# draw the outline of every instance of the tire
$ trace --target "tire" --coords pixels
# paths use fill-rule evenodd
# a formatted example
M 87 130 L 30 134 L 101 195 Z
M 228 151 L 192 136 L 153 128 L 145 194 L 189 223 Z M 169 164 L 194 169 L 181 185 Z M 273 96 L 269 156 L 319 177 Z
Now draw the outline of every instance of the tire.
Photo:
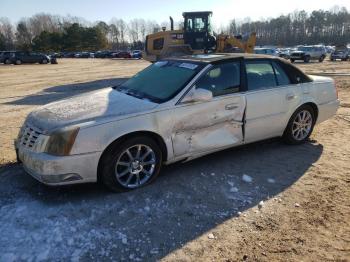
M 19 59 L 16 59 L 15 61 L 15 65 L 21 65 L 22 63 L 23 62 Z
M 325 58 L 325 56 L 322 56 L 319 58 L 319 62 L 323 62 Z
M 117 142 L 110 147 L 102 157 L 100 165 L 100 170 L 99 177 L 102 181 L 104 185 L 114 192 L 123 192 L 142 187 L 154 181 L 159 174 L 162 163 L 162 153 L 157 143 L 149 137 L 145 136 L 140 136 L 131 138 L 123 142 Z M 141 145 L 141 149 L 138 156 L 137 153 Z M 149 163 L 143 166 L 142 162 Z M 141 159 L 143 155 L 145 159 Z M 128 150 L 130 154 L 127 153 Z
M 41 64 L 47 64 L 48 62 L 48 60 L 47 59 L 43 59 L 41 62 Z
M 290 59 L 291 63 L 294 63 L 296 61 L 294 59 Z
M 315 123 L 315 113 L 312 107 L 308 105 L 303 105 L 297 109 L 291 117 L 285 130 L 283 136 L 284 141 L 288 144 L 294 145 L 301 144 L 306 142 L 310 136 L 313 130 Z M 303 114 L 305 114 L 305 119 L 309 119 L 310 116 L 310 121 L 311 122 L 307 121 L 307 125 L 305 122 L 305 128 L 301 128 L 305 131 L 301 131 L 299 132 L 294 130 L 300 130 L 302 129 L 298 128 L 296 123 L 294 122 L 300 121 L 298 122 L 303 123 L 301 119 Z M 301 134 L 300 136 L 297 134 Z
M 309 63 L 310 61 L 310 56 L 306 56 L 304 59 L 305 64 L 306 63 Z
M 8 65 L 12 64 L 11 63 L 10 59 L 6 59 L 4 62 L 4 64 Z

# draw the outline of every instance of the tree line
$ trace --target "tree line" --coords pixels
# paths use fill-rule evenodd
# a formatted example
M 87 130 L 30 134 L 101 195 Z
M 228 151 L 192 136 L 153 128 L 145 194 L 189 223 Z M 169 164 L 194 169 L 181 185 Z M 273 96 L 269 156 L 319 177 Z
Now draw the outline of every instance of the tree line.
M 110 49 L 114 50 L 131 48 L 138 49 L 143 48 L 146 35 L 152 33 L 160 31 L 163 24 L 142 19 L 133 19 L 127 22 L 122 19 L 113 18 L 108 25 L 105 21 L 99 21 L 92 23 L 81 18 L 69 16 L 65 17 L 42 13 L 27 18 L 23 18 L 15 25 L 11 24 L 7 17 L 0 18 L 0 50 L 29 50 L 46 52 L 61 51 L 86 51 Z
M 317 10 L 310 13 L 310 14 L 304 11 L 296 11 L 287 15 L 282 15 L 278 17 L 264 21 L 247 21 L 239 23 L 233 19 L 224 31 L 229 32 L 237 32 L 244 33 L 253 31 L 257 33 L 257 45 L 269 45 L 290 46 L 306 44 L 318 44 L 322 43 L 328 45 L 342 45 L 350 43 L 350 14 L 346 8 L 335 7 L 328 11 Z
M 60 51 L 84 51 L 110 49 L 114 50 L 131 48 L 138 49 L 143 48 L 146 35 L 160 31 L 164 25 L 169 29 L 169 25 L 166 21 L 162 23 L 141 19 L 133 19 L 127 22 L 122 19 L 113 18 L 109 23 L 99 21 L 92 23 L 81 18 L 68 16 L 65 17 L 41 13 L 28 18 L 23 18 L 15 25 L 11 24 L 8 18 L 0 18 L 0 50 L 30 50 L 47 52 Z M 298 11 L 270 19 L 254 21 L 247 19 L 240 21 L 234 19 L 228 22 L 227 26 L 216 29 L 217 33 L 236 34 L 245 34 L 251 32 L 257 32 L 257 45 L 272 45 L 289 46 L 301 44 L 314 44 L 323 43 L 329 45 L 347 44 L 350 40 L 350 14 L 346 8 L 335 7 L 330 11 L 318 10 L 308 13 L 304 11 Z

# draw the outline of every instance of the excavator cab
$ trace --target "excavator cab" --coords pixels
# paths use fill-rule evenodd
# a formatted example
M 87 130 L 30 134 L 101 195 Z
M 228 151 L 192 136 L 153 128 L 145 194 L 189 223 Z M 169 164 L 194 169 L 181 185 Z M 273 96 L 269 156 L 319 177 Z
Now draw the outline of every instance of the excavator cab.
M 194 50 L 208 50 L 215 49 L 216 41 L 215 37 L 214 37 L 211 24 L 211 20 L 212 12 L 208 11 L 203 12 L 183 12 L 184 22 L 184 43 L 190 46 Z
M 208 11 L 203 12 L 183 12 L 184 22 L 183 28 L 174 30 L 174 25 L 173 20 L 170 16 L 170 31 L 163 27 L 163 31 L 157 32 L 146 36 L 145 50 L 143 53 L 143 58 L 148 61 L 153 62 L 157 61 L 166 57 L 173 57 L 187 55 L 208 53 L 215 52 L 221 53 L 224 52 L 231 52 L 234 48 L 238 48 L 244 52 L 253 53 L 256 40 L 256 34 L 252 33 L 248 40 L 244 42 L 232 35 L 221 34 L 214 36 L 211 24 L 211 20 L 212 12 Z

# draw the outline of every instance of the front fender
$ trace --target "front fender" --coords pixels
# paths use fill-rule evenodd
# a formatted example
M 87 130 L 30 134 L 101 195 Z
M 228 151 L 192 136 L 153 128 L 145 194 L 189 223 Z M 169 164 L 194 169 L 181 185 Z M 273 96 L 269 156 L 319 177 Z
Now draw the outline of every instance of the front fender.
M 81 128 L 79 132 L 71 152 L 71 154 L 79 154 L 104 151 L 109 145 L 119 138 L 125 135 L 136 132 L 145 131 L 154 133 L 160 136 L 163 140 L 167 148 L 168 158 L 173 156 L 173 152 L 171 138 L 171 129 L 170 131 L 171 124 L 166 122 L 171 121 L 171 118 L 167 112 L 168 111 L 159 111 L 123 119 L 109 122 Z

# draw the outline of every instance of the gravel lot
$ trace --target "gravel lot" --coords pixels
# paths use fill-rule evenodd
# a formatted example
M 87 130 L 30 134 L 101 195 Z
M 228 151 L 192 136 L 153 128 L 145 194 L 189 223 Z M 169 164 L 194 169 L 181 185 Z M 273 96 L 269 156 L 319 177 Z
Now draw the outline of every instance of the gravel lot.
M 299 146 L 286 146 L 278 138 L 216 153 L 184 164 L 177 164 L 166 167 L 155 183 L 139 190 L 121 194 L 110 193 L 97 184 L 53 188 L 42 185 L 23 172 L 20 166 L 16 164 L 12 143 L 26 115 L 35 108 L 44 104 L 81 93 L 111 86 L 123 81 L 150 63 L 139 60 L 60 59 L 58 65 L 42 65 L 0 66 L 0 261 L 68 261 L 104 260 L 151 261 L 157 260 L 172 261 L 276 261 L 350 261 L 350 76 L 335 76 L 339 89 L 341 105 L 336 116 L 316 127 L 309 143 Z M 323 63 L 298 64 L 304 71 L 318 73 L 350 73 L 350 62 L 331 63 L 327 61 Z

